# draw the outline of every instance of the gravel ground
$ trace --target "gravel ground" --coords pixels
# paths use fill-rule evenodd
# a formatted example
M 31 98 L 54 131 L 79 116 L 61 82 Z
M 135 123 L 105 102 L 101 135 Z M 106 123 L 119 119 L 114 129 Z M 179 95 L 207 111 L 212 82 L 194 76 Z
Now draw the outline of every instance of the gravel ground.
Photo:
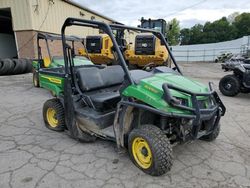
M 127 154 L 117 155 L 114 143 L 98 140 L 94 143 L 79 143 L 72 139 L 64 133 L 59 133 L 48 130 L 44 125 L 42 117 L 42 107 L 44 102 L 51 97 L 50 93 L 43 89 L 33 87 L 31 82 L 32 74 L 21 75 L 4 77 L 0 77 L 0 188 L 6 188 L 11 187 L 15 188 L 44 187 L 64 188 L 75 187 L 145 187 L 143 188 L 161 187 L 250 187 L 250 123 L 248 117 L 250 110 L 250 94 L 241 94 L 233 98 L 221 96 L 221 97 L 227 108 L 227 113 L 221 120 L 222 129 L 221 133 L 216 141 L 210 143 L 202 141 L 197 141 L 183 145 L 179 145 L 174 148 L 174 164 L 170 172 L 160 177 L 152 177 L 143 173 L 133 165 Z M 217 89 L 219 80 L 224 75 L 219 64 L 197 63 L 190 63 L 188 64 L 181 64 L 183 71 L 186 75 L 205 83 L 209 81 L 213 81 Z

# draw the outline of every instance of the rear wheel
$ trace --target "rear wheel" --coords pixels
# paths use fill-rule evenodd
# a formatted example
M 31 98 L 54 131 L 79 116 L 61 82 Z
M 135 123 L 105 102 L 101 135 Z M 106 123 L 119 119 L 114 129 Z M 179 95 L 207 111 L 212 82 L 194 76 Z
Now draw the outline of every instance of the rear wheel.
M 34 71 L 33 74 L 33 84 L 35 87 L 39 87 L 40 86 L 39 82 L 39 78 L 38 73 Z
M 148 125 L 143 125 L 139 128 L 134 128 L 129 135 L 128 142 L 128 146 L 130 157 L 134 164 L 144 172 L 151 175 L 155 176 L 159 176 L 167 172 L 171 169 L 173 162 L 172 148 L 170 143 L 166 135 L 156 126 L 147 124 Z
M 219 88 L 222 94 L 226 96 L 235 96 L 239 93 L 240 89 L 240 83 L 238 79 L 238 78 L 233 75 L 227 75 L 225 76 L 220 80 L 219 84 Z
M 45 126 L 49 129 L 56 131 L 64 131 L 65 127 L 64 109 L 62 103 L 61 105 L 61 101 L 55 98 L 53 99 L 48 100 L 44 103 L 43 110 L 43 116 L 45 124 Z

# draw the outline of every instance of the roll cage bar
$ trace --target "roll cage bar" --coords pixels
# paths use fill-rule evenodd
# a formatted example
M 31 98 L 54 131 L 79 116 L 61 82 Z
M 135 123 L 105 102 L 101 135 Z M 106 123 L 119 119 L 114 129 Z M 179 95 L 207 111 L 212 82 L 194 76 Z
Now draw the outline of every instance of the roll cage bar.
M 155 30 L 142 28 L 128 26 L 117 24 L 109 24 L 102 22 L 98 21 L 81 19 L 75 18 L 67 18 L 64 23 L 61 29 L 64 58 L 65 66 L 65 73 L 67 77 L 69 73 L 70 74 L 73 75 L 72 68 L 68 67 L 71 65 L 71 61 L 69 56 L 67 56 L 67 49 L 68 47 L 66 43 L 67 39 L 65 35 L 65 31 L 66 27 L 73 26 L 78 26 L 89 27 L 103 30 L 106 34 L 108 34 L 111 39 L 113 43 L 114 50 L 117 52 L 118 60 L 119 60 L 124 72 L 127 77 L 130 84 L 134 84 L 134 82 L 131 77 L 124 58 L 122 53 L 116 40 L 112 32 L 112 29 L 125 30 L 125 29 L 130 30 L 143 32 L 147 32 L 151 33 L 158 38 L 159 38 L 166 48 L 168 52 L 170 57 L 176 68 L 179 73 L 182 74 L 181 70 L 177 64 L 175 59 L 170 49 L 166 40 L 161 32 Z
M 62 40 L 62 36 L 59 34 L 52 34 L 42 33 L 38 33 L 37 35 L 37 39 L 38 55 L 38 59 L 41 59 L 42 57 L 42 55 L 40 45 L 40 40 L 45 40 L 46 45 L 49 57 L 52 62 L 52 57 L 49 46 L 48 41 L 49 40 L 53 41 L 54 40 Z M 83 39 L 76 36 L 66 36 L 66 41 L 72 42 L 73 49 L 74 47 L 74 42 L 81 42 L 84 46 L 83 41 Z

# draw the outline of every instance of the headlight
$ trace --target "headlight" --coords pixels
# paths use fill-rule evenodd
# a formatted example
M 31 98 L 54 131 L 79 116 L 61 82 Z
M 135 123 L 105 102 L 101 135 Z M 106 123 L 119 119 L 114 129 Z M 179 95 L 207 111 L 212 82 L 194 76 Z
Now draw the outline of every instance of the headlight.
M 188 100 L 186 99 L 181 98 L 177 97 L 175 97 L 179 102 L 180 105 L 187 106 L 188 108 L 189 104 L 188 106 Z

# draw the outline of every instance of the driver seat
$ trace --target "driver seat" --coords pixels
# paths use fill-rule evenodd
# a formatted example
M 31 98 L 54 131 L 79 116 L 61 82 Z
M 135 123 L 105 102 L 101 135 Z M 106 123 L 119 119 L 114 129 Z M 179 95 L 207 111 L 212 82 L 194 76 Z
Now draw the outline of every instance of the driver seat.
M 80 88 L 83 93 L 90 98 L 96 110 L 101 111 L 115 107 L 118 102 L 119 102 L 121 98 L 120 97 L 119 89 L 124 79 L 124 72 L 120 65 L 116 65 L 114 66 L 108 66 L 104 68 L 94 67 L 84 67 L 77 69 L 76 74 L 77 74 L 78 82 Z

